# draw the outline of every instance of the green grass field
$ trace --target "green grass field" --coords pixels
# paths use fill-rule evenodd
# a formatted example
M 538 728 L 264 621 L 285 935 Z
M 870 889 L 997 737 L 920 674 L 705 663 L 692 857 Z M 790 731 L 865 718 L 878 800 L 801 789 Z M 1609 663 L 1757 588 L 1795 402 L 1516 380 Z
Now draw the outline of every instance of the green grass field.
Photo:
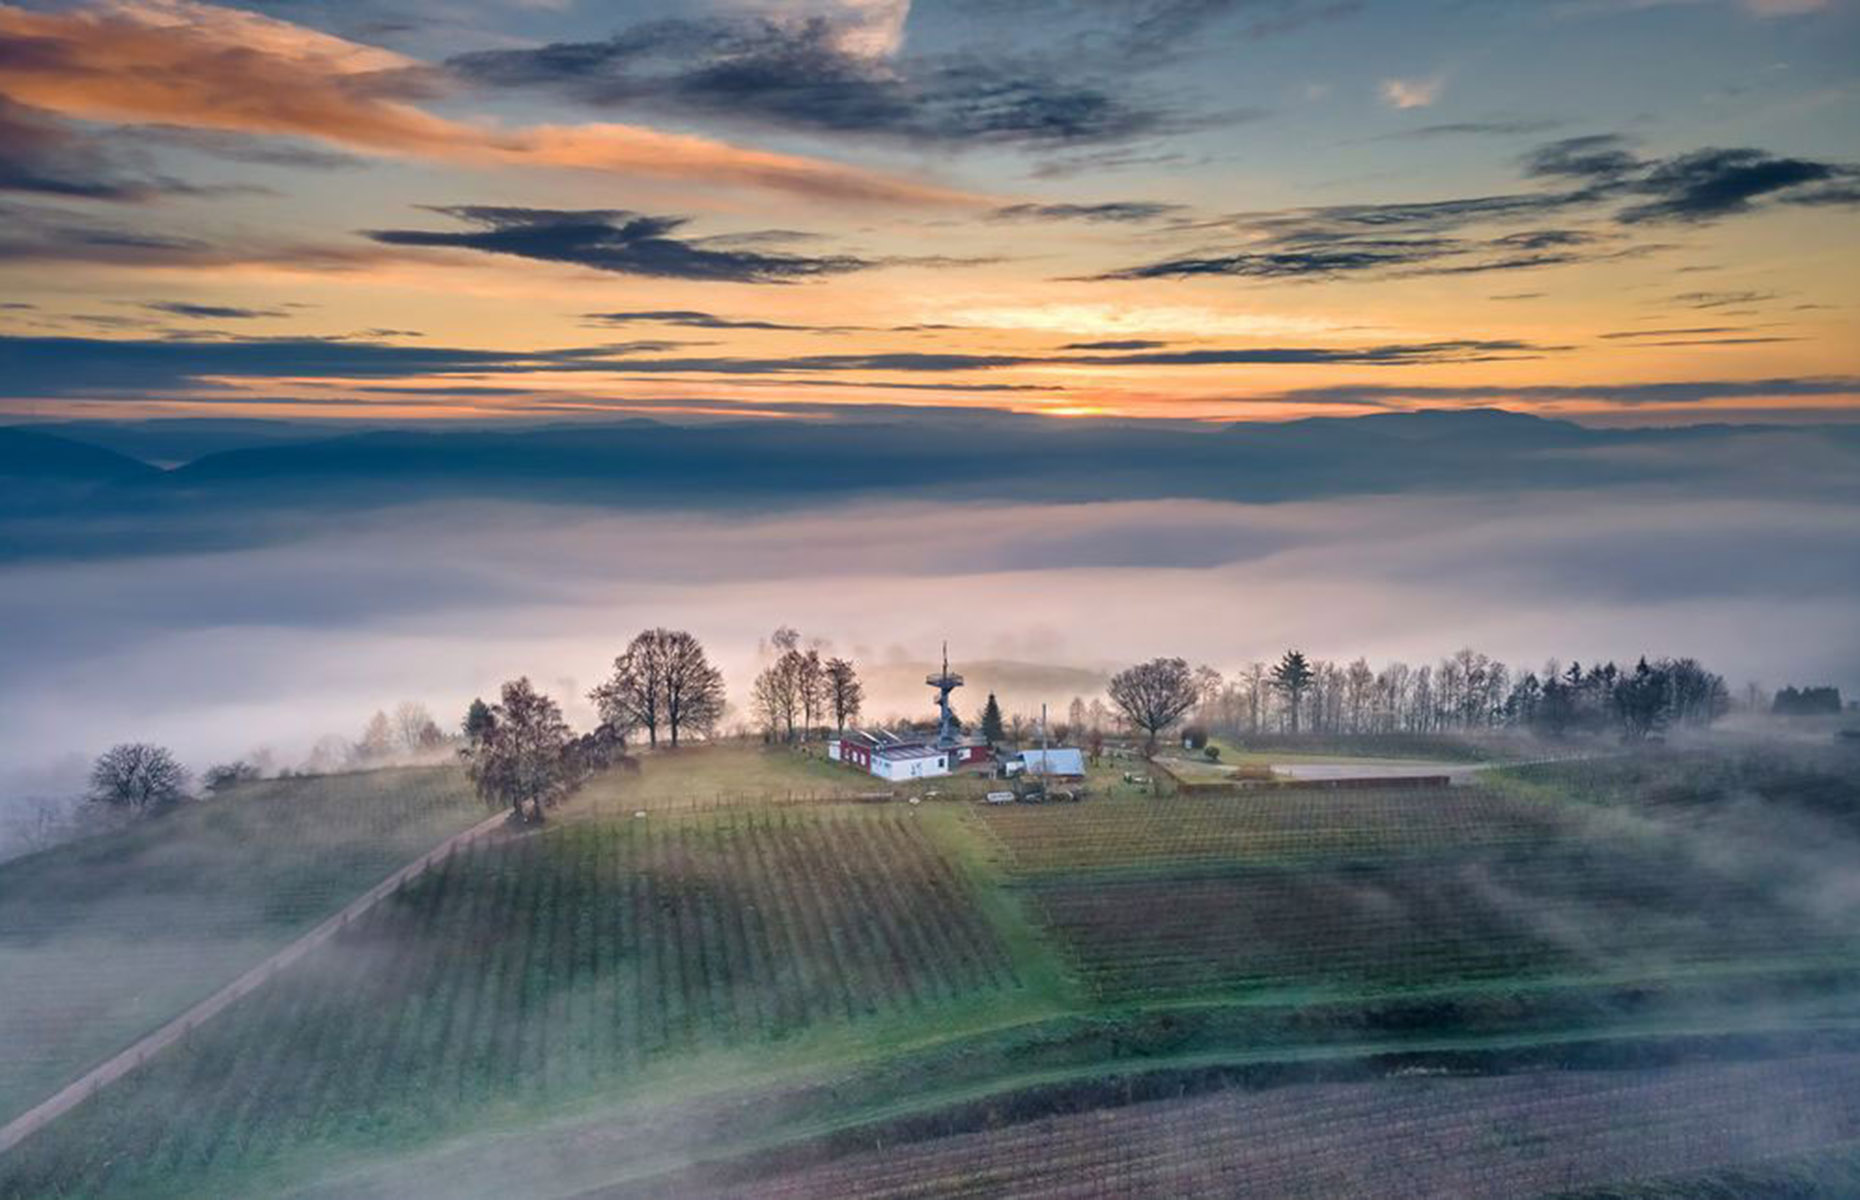
M 1276 1086 L 1289 1077 L 1372 1081 L 1394 1070 L 1639 1063 L 1655 1087 L 1668 1057 L 1797 1054 L 1804 1039 L 1860 1039 L 1860 950 L 1843 873 L 1860 785 L 1842 762 L 1754 764 L 1682 757 L 1522 768 L 1477 787 L 1154 796 L 1101 766 L 1084 804 L 975 805 L 968 784 L 916 805 L 862 801 L 874 781 L 816 758 L 747 746 L 689 747 L 598 778 L 542 830 L 483 841 L 414 883 L 164 1056 L 0 1159 L 0 1196 L 431 1195 L 703 1194 L 894 1140 L 912 1143 L 1191 1088 Z M 438 838 L 482 811 L 458 795 L 432 812 L 411 800 L 429 776 L 341 776 L 355 808 L 410 821 L 382 845 Z M 184 824 L 146 830 L 142 862 L 187 859 L 213 843 L 205 805 Z M 75 889 L 77 875 L 30 875 L 101 850 L 77 846 L 0 870 L 1 899 L 27 878 Z M 276 881 L 302 877 L 274 847 L 267 870 L 241 884 L 244 907 L 266 911 Z M 1860 1134 L 1837 1122 L 1792 1147 L 1808 1152 Z M 952 1195 L 980 1179 L 937 1156 Z M 276 825 L 252 817 L 240 836 L 276 838 Z M 1076 1157 L 1107 1170 L 1086 1133 Z M 277 800 L 259 791 L 216 811 Z

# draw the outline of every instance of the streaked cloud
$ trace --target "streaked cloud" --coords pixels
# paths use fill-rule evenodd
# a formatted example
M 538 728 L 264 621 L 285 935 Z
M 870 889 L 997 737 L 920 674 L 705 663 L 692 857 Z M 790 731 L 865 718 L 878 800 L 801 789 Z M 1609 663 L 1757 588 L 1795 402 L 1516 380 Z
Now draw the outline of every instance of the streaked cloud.
M 419 157 L 469 164 L 567 168 L 790 191 L 823 199 L 902 203 L 950 203 L 961 197 L 947 189 L 820 159 L 746 148 L 698 136 L 612 123 L 503 127 L 444 119 L 421 106 L 445 86 L 442 77 L 416 60 L 266 16 L 188 0 L 125 0 L 117 4 L 50 13 L 0 5 L 0 34 L 15 46 L 6 63 L 6 92 L 16 101 L 82 119 L 158 123 L 225 132 L 300 136 L 370 155 Z
M 705 116 L 733 122 L 890 139 L 958 144 L 1015 143 L 1058 146 L 1129 139 L 1185 127 L 1180 115 L 1134 94 L 1127 75 L 1087 74 L 1085 63 L 973 49 L 918 56 L 871 52 L 888 41 L 871 26 L 819 14 L 774 14 L 680 17 L 632 25 L 606 39 L 478 51 L 456 56 L 446 64 L 455 75 L 481 87 L 522 89 L 563 95 L 594 107 Z
M 569 211 L 511 207 L 459 205 L 432 209 L 472 227 L 462 232 L 386 228 L 366 232 L 372 240 L 389 245 L 455 248 L 582 266 L 602 271 L 653 277 L 748 283 L 778 283 L 864 270 L 876 264 L 850 255 L 807 255 L 735 248 L 671 236 L 688 221 L 680 217 L 653 216 L 621 210 Z

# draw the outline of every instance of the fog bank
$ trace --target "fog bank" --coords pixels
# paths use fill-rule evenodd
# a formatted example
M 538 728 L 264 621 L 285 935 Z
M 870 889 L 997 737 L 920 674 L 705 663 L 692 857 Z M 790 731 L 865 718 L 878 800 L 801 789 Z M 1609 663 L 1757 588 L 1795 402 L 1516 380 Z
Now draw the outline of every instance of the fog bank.
M 1545 659 L 1695 654 L 1731 681 L 1852 683 L 1860 677 L 1860 634 L 1851 617 L 1860 586 L 1860 527 L 1845 504 L 1613 491 L 1603 496 L 1549 492 L 1526 497 L 1394 497 L 1261 505 L 1179 500 L 1065 505 L 856 505 L 764 516 L 646 513 L 515 504 L 410 506 L 332 519 L 307 539 L 236 551 L 18 565 L 0 570 L 0 709 L 0 794 L 14 797 L 76 787 L 86 758 L 116 739 L 161 740 L 194 766 L 268 745 L 290 763 L 323 734 L 356 733 L 370 712 L 408 698 L 425 702 L 447 725 L 473 696 L 527 673 L 586 723 L 585 693 L 633 631 L 659 623 L 691 629 L 708 643 L 743 707 L 761 638 L 788 623 L 871 665 L 931 660 L 947 638 L 955 665 L 998 659 L 1099 671 L 1142 657 L 1172 653 L 1227 670 L 1296 645 L 1320 657 L 1430 660 L 1466 644 L 1526 667 Z M 1084 677 L 1030 686 L 1008 669 L 971 675 L 968 705 L 996 686 L 1020 703 L 1066 702 Z M 877 688 L 870 715 L 929 711 L 917 689 Z

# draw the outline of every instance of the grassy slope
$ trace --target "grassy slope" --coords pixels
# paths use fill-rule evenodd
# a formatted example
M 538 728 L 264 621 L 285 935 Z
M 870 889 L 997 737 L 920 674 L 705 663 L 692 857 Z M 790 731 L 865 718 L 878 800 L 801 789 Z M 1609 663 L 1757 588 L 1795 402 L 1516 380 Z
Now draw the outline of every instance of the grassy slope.
M 486 1108 L 468 1139 L 426 1153 L 377 1143 L 372 1164 L 360 1145 L 305 1144 L 269 1163 L 251 1162 L 244 1177 L 270 1191 L 320 1177 L 337 1161 L 327 1195 L 394 1195 L 449 1175 L 461 1196 L 510 1170 L 531 1140 L 561 1136 L 584 1170 L 579 1187 L 669 1169 L 687 1157 L 714 1157 L 978 1102 L 1033 1086 L 1053 1086 L 1120 1073 L 1208 1068 L 1233 1063 L 1355 1059 L 1399 1051 L 1551 1047 L 1585 1041 L 1746 1032 L 1755 1024 L 1774 1030 L 1826 1029 L 1851 1023 L 1825 1005 L 1824 977 L 1781 958 L 1740 974 L 1756 976 L 1765 1003 L 1759 1023 L 1744 1008 L 1753 994 L 1737 970 L 1702 971 L 1666 978 L 1657 990 L 1672 1003 L 1649 1003 L 1645 976 L 1623 971 L 1394 990 L 1372 986 L 1290 986 L 1245 997 L 1170 996 L 1134 1007 L 1097 1005 L 1081 990 L 1063 952 L 1044 932 L 1030 894 L 1014 882 L 1002 847 L 968 807 L 925 805 L 921 824 L 974 888 L 975 900 L 1010 949 L 1025 985 L 1013 995 L 935 1014 L 935 1019 L 852 1022 L 814 1028 L 746 1057 L 720 1045 L 647 1065 L 624 1086 L 554 1107 L 557 1116 L 539 1126 L 532 1110 Z M 575 808 L 585 816 L 666 805 L 754 801 L 734 786 L 759 780 L 778 799 L 801 790 L 865 791 L 868 781 L 830 766 L 739 748 L 651 760 L 638 778 L 611 777 Z M 615 1129 L 651 1130 L 686 1106 L 738 1106 L 753 1096 L 748 1125 L 705 1116 L 714 1138 L 629 1139 Z M 1568 801 L 1556 785 L 1537 781 L 1520 790 L 1546 805 Z M 1131 788 L 1107 787 L 1097 795 L 1110 803 L 1144 803 Z M 1793 972 L 1801 977 L 1797 990 L 1770 995 L 1768 984 Z M 523 1176 L 531 1189 L 561 1180 L 547 1172 Z M 591 1131 L 613 1143 L 590 1151 Z
M 973 808 L 927 807 L 922 811 L 946 848 L 979 882 L 978 896 L 1023 961 L 1043 962 L 1047 986 L 1031 988 L 1025 1004 L 995 1011 L 1002 1024 L 913 1030 L 915 1037 L 868 1037 L 765 1059 L 735 1083 L 780 1092 L 826 1071 L 834 1083 L 832 1101 L 807 1104 L 705 1147 L 614 1148 L 614 1176 L 648 1177 L 684 1156 L 729 1154 L 901 1119 L 1034 1087 L 1068 1086 L 1109 1075 L 1207 1069 L 1223 1064 L 1311 1062 L 1402 1052 L 1515 1052 L 1597 1040 L 1637 1045 L 1649 1039 L 1764 1034 L 1787 1035 L 1852 1028 L 1851 1015 L 1824 995 L 1830 977 L 1851 990 L 1857 979 L 1851 959 L 1829 960 L 1779 954 L 1763 962 L 1655 970 L 1618 965 L 1518 979 L 1444 981 L 1436 986 L 1392 987 L 1377 981 L 1293 980 L 1248 994 L 1178 995 L 1114 1007 L 1093 1003 L 1033 914 L 1033 897 L 1011 876 L 1012 857 Z M 495 1140 L 422 1160 L 428 1172 L 446 1164 L 460 1190 L 495 1157 Z M 1147 806 L 1157 804 L 1110 773 L 1098 780 L 1097 804 Z M 692 1102 L 713 1083 L 699 1066 L 666 1096 Z M 391 1168 L 343 1178 L 364 1194 L 363 1180 L 396 1177 Z M 1531 789 L 1528 803 L 1567 803 L 1551 789 Z M 870 1084 L 863 1090 L 843 1073 L 864 1061 Z M 564 1128 L 612 1118 L 564 1116 Z M 1054 809 L 1051 819 L 1070 820 L 1080 810 Z M 874 1051 L 892 1055 L 881 1067 L 871 1065 Z
M 484 812 L 454 768 L 405 769 L 261 782 L 117 833 L 94 837 L 0 865 L 0 1095 L 0 1120 L 10 1117 L 207 994 L 444 837 L 482 819 Z
M 633 811 L 665 812 L 807 801 L 811 798 L 853 797 L 889 791 L 885 782 L 842 768 L 824 758 L 824 749 L 811 745 L 806 754 L 765 749 L 753 744 L 724 744 L 642 752 L 639 772 L 613 771 L 596 777 L 571 799 L 561 815 L 566 818 L 630 816 Z

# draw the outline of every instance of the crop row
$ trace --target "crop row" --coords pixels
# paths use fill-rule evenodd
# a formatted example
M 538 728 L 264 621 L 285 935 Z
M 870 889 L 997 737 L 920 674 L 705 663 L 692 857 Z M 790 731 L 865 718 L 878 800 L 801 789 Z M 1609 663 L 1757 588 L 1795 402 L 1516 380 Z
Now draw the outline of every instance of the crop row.
M 69 1079 L 199 999 L 447 836 L 483 818 L 484 810 L 456 770 L 415 769 L 355 775 L 266 781 L 114 834 L 83 840 L 0 867 L 0 1117 L 10 1116 L 54 1091 Z
M 1154 1195 L 1338 1196 L 1363 1195 L 1510 1197 L 1633 1179 L 1648 1174 L 1724 1166 L 1754 1157 L 1819 1151 L 1860 1135 L 1860 1057 L 1844 1056 L 1753 1064 L 1701 1065 L 1626 1072 L 1530 1074 L 1486 1079 L 1408 1078 L 1366 1083 L 1297 1085 L 1257 1092 L 1239 1091 L 1052 1117 L 1021 1125 L 866 1153 L 734 1190 L 668 1186 L 654 1192 L 663 1196 L 752 1196 L 765 1200 L 831 1195 L 876 1197 L 1070 1197 Z
M 1090 982 L 1106 998 L 1127 999 L 1265 986 L 1322 983 L 1427 986 L 1551 971 L 1657 971 L 1712 962 L 1754 963 L 1784 955 L 1856 950 L 1855 937 L 1750 884 L 1682 863 L 1584 847 L 1580 852 L 1358 864 L 1235 868 L 1215 874 L 1074 879 L 1043 877 L 1030 884 L 1032 894 Z
M 1005 950 L 950 866 L 908 813 L 802 813 L 784 810 L 569 826 L 459 854 L 200 1032 L 180 1051 L 116 1085 L 0 1162 L 0 1196 L 184 1193 L 205 1171 L 251 1165 L 302 1141 L 364 1141 L 443 1127 L 455 1114 L 487 1104 L 540 1105 L 612 1085 L 660 1055 L 778 1039 L 811 1025 L 889 1013 L 915 1013 L 1016 984 Z
M 1416 852 L 1472 846 L 1533 845 L 1569 832 L 1569 821 L 1555 810 L 1481 787 L 1351 792 L 1264 791 L 1223 796 L 1194 795 L 1060 807 L 991 806 L 979 817 L 1007 848 L 1017 872 L 1042 873 L 1187 862 L 1313 858 Z

